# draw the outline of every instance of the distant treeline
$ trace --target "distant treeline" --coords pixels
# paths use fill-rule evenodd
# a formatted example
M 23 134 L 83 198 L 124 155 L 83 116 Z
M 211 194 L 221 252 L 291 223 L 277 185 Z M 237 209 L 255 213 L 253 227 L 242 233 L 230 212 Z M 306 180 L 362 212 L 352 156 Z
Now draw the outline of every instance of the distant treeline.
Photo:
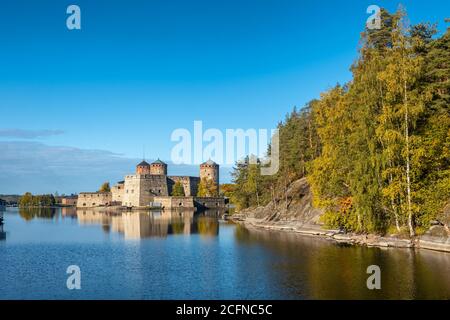
M 18 203 L 20 199 L 20 195 L 0 195 L 0 199 L 4 200 L 9 205 L 13 205 L 18 204 Z
M 433 220 L 437 220 L 450 196 L 450 27 L 441 37 L 436 37 L 437 31 L 435 25 L 424 23 L 408 26 L 405 12 L 401 8 L 394 15 L 385 10 L 381 11 L 382 27 L 378 30 L 365 30 L 362 34 L 359 56 L 351 67 L 353 78 L 349 83 L 337 86 L 322 94 L 320 99 L 312 101 L 304 108 L 299 111 L 295 109 L 278 127 L 280 134 L 280 169 L 277 175 L 268 177 L 260 175 L 260 165 L 251 165 L 246 161 L 237 164 L 233 172 L 234 186 L 227 186 L 227 194 L 240 209 L 268 204 L 271 201 L 288 206 L 287 189 L 292 182 L 306 176 L 311 185 L 316 206 L 326 209 L 323 219 L 328 226 L 358 232 L 404 232 L 412 236 L 425 230 Z
M 27 192 L 20 198 L 19 202 L 19 206 L 22 207 L 50 207 L 56 205 L 56 201 L 55 197 L 51 194 L 45 195 L 32 195 L 31 193 Z

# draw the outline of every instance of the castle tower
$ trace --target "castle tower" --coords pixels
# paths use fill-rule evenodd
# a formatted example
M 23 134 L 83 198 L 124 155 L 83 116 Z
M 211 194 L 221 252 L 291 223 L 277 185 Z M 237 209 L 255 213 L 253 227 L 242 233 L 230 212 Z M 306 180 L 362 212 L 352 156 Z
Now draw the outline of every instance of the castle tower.
M 219 184 L 219 165 L 213 161 L 212 160 L 208 160 L 207 162 L 201 164 L 200 167 L 200 179 L 213 180 L 216 185 L 218 188 Z
M 150 166 L 150 174 L 155 175 L 167 175 L 167 164 L 162 161 L 158 159 L 157 161 L 153 162 Z
M 136 173 L 137 175 L 141 175 L 150 174 L 151 173 L 151 169 L 150 164 L 149 164 L 144 160 L 136 166 Z

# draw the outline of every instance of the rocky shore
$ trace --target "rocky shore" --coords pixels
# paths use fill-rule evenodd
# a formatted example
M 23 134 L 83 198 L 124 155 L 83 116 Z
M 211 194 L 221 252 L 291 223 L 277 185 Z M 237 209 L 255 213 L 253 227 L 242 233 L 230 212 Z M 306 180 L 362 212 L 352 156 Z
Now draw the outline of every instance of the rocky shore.
M 238 215 L 232 219 L 236 223 L 238 223 L 249 229 L 256 229 L 279 232 L 289 232 L 307 236 L 315 236 L 325 238 L 339 243 L 343 243 L 353 245 L 363 245 L 369 247 L 394 248 L 416 248 L 425 249 L 450 253 L 450 237 L 446 235 L 439 236 L 430 234 L 432 231 L 422 236 L 415 239 L 404 239 L 394 236 L 385 236 L 347 233 L 343 233 L 338 230 L 326 230 L 319 226 L 306 225 L 306 226 L 297 224 L 296 222 L 272 223 L 268 222 L 263 219 L 248 218 Z
M 382 236 L 371 234 L 363 234 L 345 233 L 339 230 L 326 230 L 320 221 L 320 217 L 323 212 L 319 209 L 312 207 L 312 196 L 306 179 L 302 179 L 293 183 L 288 191 L 287 199 L 288 203 L 271 203 L 264 207 L 247 209 L 233 216 L 231 220 L 244 226 L 249 229 L 261 229 L 269 231 L 284 232 L 289 232 L 307 236 L 315 236 L 325 238 L 338 243 L 343 243 L 353 245 L 362 245 L 370 247 L 395 248 L 417 248 L 450 253 L 450 233 L 447 226 L 440 225 L 436 225 L 430 228 L 428 232 L 421 236 L 413 239 L 405 238 L 397 235 L 387 236 Z

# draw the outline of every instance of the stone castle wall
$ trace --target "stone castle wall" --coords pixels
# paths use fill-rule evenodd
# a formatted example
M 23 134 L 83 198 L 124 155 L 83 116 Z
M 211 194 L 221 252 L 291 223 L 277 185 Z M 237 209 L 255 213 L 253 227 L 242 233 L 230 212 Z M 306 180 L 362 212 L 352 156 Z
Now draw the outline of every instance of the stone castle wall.
M 165 196 L 163 197 L 155 197 L 154 199 L 154 203 L 159 203 L 162 208 L 167 209 L 174 209 L 179 208 L 194 209 L 194 198 L 192 197 L 177 197 Z
M 124 194 L 125 190 L 125 184 L 123 183 L 118 183 L 118 184 L 112 187 L 111 189 L 112 197 L 112 201 L 118 203 L 122 203 L 123 201 Z
M 108 192 L 96 192 L 94 193 L 80 193 L 78 197 L 77 206 L 77 207 L 82 208 L 91 208 L 96 207 L 107 206 L 111 205 L 112 199 L 112 193 Z
M 149 205 L 153 200 L 155 196 L 169 196 L 169 190 L 167 181 L 167 177 L 163 175 L 130 175 L 125 177 L 125 186 L 123 199 L 122 204 L 123 206 L 132 207 L 144 207 Z
M 212 165 L 202 164 L 200 167 L 200 179 L 205 179 L 215 181 L 213 182 L 217 185 L 215 186 L 219 186 L 219 167 L 216 165 Z
M 136 174 L 143 175 L 147 174 L 151 174 L 151 168 L 149 166 L 145 165 L 138 165 L 136 169 Z
M 78 198 L 76 197 L 65 197 L 61 198 L 61 205 L 66 206 L 76 206 L 78 201 Z M 0 204 L 1 206 L 1 202 L 0 200 Z
M 155 175 L 167 175 L 167 167 L 165 164 L 161 164 L 153 163 L 150 167 L 150 174 Z
M 133 206 L 139 206 L 140 181 L 139 176 L 140 175 L 129 175 L 125 177 L 124 192 L 122 204 L 122 206 L 132 207 Z

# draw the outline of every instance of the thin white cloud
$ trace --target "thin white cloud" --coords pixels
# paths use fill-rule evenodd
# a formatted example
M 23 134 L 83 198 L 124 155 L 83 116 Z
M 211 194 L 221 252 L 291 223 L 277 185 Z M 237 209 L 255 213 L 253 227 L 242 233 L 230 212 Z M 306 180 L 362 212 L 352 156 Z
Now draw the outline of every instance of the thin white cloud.
M 64 134 L 64 131 L 60 130 L 28 130 L 22 129 L 13 128 L 9 129 L 0 129 L 0 137 L 10 138 L 25 139 L 33 139 L 46 137 Z
M 124 179 L 124 175 L 134 173 L 136 164 L 143 160 L 127 158 L 119 154 L 104 150 L 91 150 L 62 146 L 49 146 L 43 143 L 26 141 L 0 141 L 0 194 L 22 194 L 28 191 L 34 193 L 52 193 L 56 191 L 67 194 L 85 191 L 96 191 L 103 182 L 109 181 L 113 184 Z M 170 175 L 186 175 L 199 176 L 199 166 L 175 165 L 168 163 Z M 229 172 L 226 167 L 221 172 L 221 178 L 222 182 L 229 180 Z

